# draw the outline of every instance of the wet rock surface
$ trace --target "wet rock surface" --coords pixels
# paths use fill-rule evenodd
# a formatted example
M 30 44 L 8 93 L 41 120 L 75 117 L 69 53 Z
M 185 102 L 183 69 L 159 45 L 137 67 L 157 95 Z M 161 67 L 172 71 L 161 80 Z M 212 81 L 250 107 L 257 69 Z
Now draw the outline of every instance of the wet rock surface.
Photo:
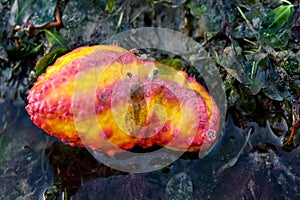
M 35 29 L 27 30 L 30 25 L 40 26 L 44 21 L 18 19 L 23 27 L 20 31 L 13 30 L 17 19 L 10 16 L 19 10 L 14 9 L 17 1 L 9 0 L 0 0 L 0 29 L 0 181 L 0 199 L 117 199 L 174 199 L 182 197 L 189 199 L 300 199 L 300 149 L 296 139 L 286 146 L 282 146 L 291 129 L 293 121 L 292 112 L 292 97 L 299 92 L 299 3 L 293 2 L 294 6 L 285 5 L 285 10 L 293 12 L 292 18 L 281 26 L 283 32 L 279 33 L 274 28 L 266 30 L 273 34 L 279 34 L 280 42 L 272 40 L 268 37 L 257 39 L 262 22 L 257 16 L 262 14 L 261 19 L 269 13 L 275 15 L 274 9 L 283 3 L 278 1 L 262 1 L 255 3 L 248 1 L 216 1 L 210 4 L 203 0 L 197 0 L 190 4 L 186 1 L 115 1 L 114 11 L 110 14 L 105 9 L 107 1 L 57 1 L 63 25 L 49 29 L 47 38 L 43 30 Z M 35 62 L 61 44 L 54 43 L 56 38 L 60 43 L 66 39 L 67 43 L 62 45 L 70 49 L 84 45 L 97 44 L 111 36 L 122 31 L 145 26 L 164 27 L 179 31 L 192 37 L 203 45 L 219 67 L 224 83 L 229 107 L 221 138 L 209 154 L 203 158 L 197 154 L 185 154 L 174 163 L 158 171 L 142 174 L 129 174 L 112 169 L 96 161 L 87 150 L 71 147 L 47 135 L 33 125 L 24 109 L 26 102 L 27 91 L 35 80 Z M 47 23 L 55 20 L 55 13 L 47 13 Z M 256 43 L 265 40 L 268 45 L 260 49 Z M 243 13 L 252 24 L 252 27 L 241 17 Z M 54 11 L 54 3 L 49 10 Z M 299 130 L 295 136 L 299 138 Z M 19 16 L 29 16 L 24 13 Z M 238 5 L 241 11 L 236 10 Z
M 140 174 L 128 174 L 114 170 L 96 161 L 89 152 L 81 148 L 75 148 L 59 142 L 43 133 L 33 125 L 23 109 L 18 116 L 12 117 L 6 114 L 6 120 L 12 122 L 11 120 L 17 117 L 14 124 L 7 127 L 0 137 L 1 145 L 1 187 L 0 194 L 2 199 L 40 199 L 43 195 L 58 199 L 64 196 L 73 199 L 97 199 L 101 198 L 110 199 L 177 199 L 184 196 L 188 199 L 239 199 L 243 198 L 248 199 L 298 199 L 300 192 L 300 183 L 299 164 L 300 152 L 298 147 L 290 152 L 284 151 L 281 146 L 282 137 L 275 136 L 269 124 L 261 126 L 254 122 L 250 122 L 244 130 L 235 125 L 232 116 L 228 114 L 223 134 L 215 148 L 205 158 L 199 159 L 197 154 L 186 154 L 174 163 L 159 171 Z M 9 103 L 1 104 L 2 113 L 14 113 L 21 107 L 16 107 Z
M 193 192 L 193 186 L 192 182 L 191 177 L 184 173 L 180 173 L 172 177 L 168 182 L 166 186 L 166 199 L 187 199 L 191 200 L 194 199 Z

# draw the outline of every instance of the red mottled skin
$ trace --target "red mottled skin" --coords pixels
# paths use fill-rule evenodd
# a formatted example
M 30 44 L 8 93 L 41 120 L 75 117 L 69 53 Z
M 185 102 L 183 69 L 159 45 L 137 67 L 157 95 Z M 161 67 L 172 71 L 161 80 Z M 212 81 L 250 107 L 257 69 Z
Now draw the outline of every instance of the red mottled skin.
M 98 151 L 105 152 L 110 155 L 121 152 L 110 147 L 105 141 L 109 141 L 120 149 L 128 150 L 136 146 L 148 148 L 154 145 L 160 145 L 175 150 L 192 152 L 210 148 L 217 138 L 219 122 L 219 111 L 215 102 L 205 89 L 194 78 L 190 77 L 183 71 L 174 71 L 172 77 L 166 76 L 160 73 L 154 77 L 149 76 L 155 69 L 162 70 L 155 62 L 142 60 L 141 58 L 118 46 L 110 46 L 99 45 L 90 47 L 81 47 L 59 58 L 53 65 L 48 67 L 46 73 L 41 75 L 29 92 L 26 109 L 35 125 L 39 127 L 49 134 L 59 138 L 73 146 L 87 146 Z M 101 130 L 90 127 L 95 115 Z M 81 125 L 77 126 L 74 117 L 78 117 Z M 88 99 L 90 91 L 94 92 L 92 99 Z M 90 108 L 94 108 L 94 112 L 89 112 Z

